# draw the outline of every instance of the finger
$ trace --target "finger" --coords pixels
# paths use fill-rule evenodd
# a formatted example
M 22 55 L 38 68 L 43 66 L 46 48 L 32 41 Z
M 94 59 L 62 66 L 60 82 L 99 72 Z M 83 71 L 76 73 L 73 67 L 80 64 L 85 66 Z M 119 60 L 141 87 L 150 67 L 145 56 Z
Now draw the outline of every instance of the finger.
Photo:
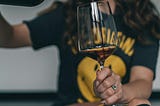
M 93 83 L 94 90 L 95 89 L 99 86 L 100 82 L 101 81 L 96 80 L 98 79 L 96 78 Z M 98 76 L 100 72 L 99 71 L 101 70 L 97 70 L 96 73 L 97 77 Z
M 116 92 L 115 94 L 103 100 L 102 102 L 108 105 L 115 104 L 122 96 L 122 92 Z
M 122 90 L 122 86 L 121 81 L 119 76 L 116 76 L 114 77 L 116 81 L 115 84 L 114 84 L 110 87 L 116 92 L 118 92 Z
M 121 83 L 118 82 L 120 81 L 116 81 L 116 83 L 111 86 L 103 92 L 98 95 L 103 99 L 105 99 L 111 96 L 120 91 L 119 87 L 120 88 L 121 87 Z
M 109 88 L 116 83 L 116 82 L 115 78 L 111 76 L 112 77 L 108 77 L 99 84 L 99 86 L 97 86 L 97 88 L 98 92 L 102 93 L 103 92 L 107 89 Z
M 115 83 L 116 89 L 114 89 L 111 87 L 114 92 L 114 94 L 105 99 L 104 99 L 103 103 L 105 100 L 105 103 L 110 105 L 115 103 L 121 99 L 122 97 L 122 85 L 117 79 L 116 85 Z
M 116 78 L 116 83 L 111 86 L 108 90 L 103 93 L 100 94 L 100 97 L 103 98 L 102 104 L 103 103 L 104 103 L 108 105 L 110 105 L 117 102 L 122 96 L 122 86 L 120 78 L 118 75 L 115 74 L 111 76 L 114 76 L 115 80 Z M 116 88 L 113 87 L 114 85 L 115 87 Z
M 115 92 L 111 87 L 107 89 L 103 92 L 99 94 L 99 97 L 103 99 L 106 99 L 115 94 Z
M 108 68 L 104 68 L 100 71 L 97 71 L 97 73 L 96 80 L 97 80 L 101 83 L 104 79 L 112 74 L 112 71 Z
M 98 95 L 100 94 L 96 91 L 98 91 L 97 88 L 99 85 L 99 81 L 95 80 L 94 80 L 93 84 L 93 88 L 95 95 L 99 97 Z

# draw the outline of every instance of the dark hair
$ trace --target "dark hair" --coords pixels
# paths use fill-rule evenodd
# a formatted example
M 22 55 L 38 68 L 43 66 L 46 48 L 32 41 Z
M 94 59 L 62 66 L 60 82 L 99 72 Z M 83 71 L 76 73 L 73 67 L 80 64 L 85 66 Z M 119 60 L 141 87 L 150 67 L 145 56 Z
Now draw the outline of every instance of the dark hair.
M 149 0 L 116 0 L 117 6 L 120 7 L 121 10 L 124 15 L 124 20 L 127 25 L 139 33 L 138 37 L 137 37 L 140 42 L 144 44 L 148 44 L 152 43 L 152 38 L 155 38 L 160 39 L 160 22 L 158 10 L 155 7 L 153 3 Z
M 116 6 L 120 8 L 122 13 L 123 15 L 124 13 L 124 18 L 125 24 L 126 24 L 137 32 L 138 32 L 139 36 L 138 34 L 137 38 L 141 43 L 145 44 L 149 44 L 153 43 L 152 40 L 153 39 L 160 39 L 160 22 L 159 13 L 154 4 L 149 0 L 115 0 L 116 4 Z M 76 35 L 76 15 L 76 4 L 75 2 L 76 0 L 69 0 L 67 5 L 66 6 L 67 10 L 68 10 L 66 14 L 67 20 L 66 18 L 66 23 L 67 23 L 69 27 L 66 29 L 67 35 Z M 77 0 L 78 1 L 80 0 Z
M 119 7 L 121 12 L 122 12 L 125 23 L 126 24 L 133 29 L 139 33 L 138 38 L 139 41 L 145 44 L 149 44 L 152 43 L 152 39 L 150 38 L 155 38 L 160 39 L 160 21 L 159 14 L 153 3 L 149 0 L 115 0 L 117 8 L 118 7 Z M 66 12 L 65 17 L 66 15 L 66 26 L 64 39 L 72 38 L 70 37 L 73 36 L 77 34 L 76 23 L 76 1 L 80 1 L 78 0 L 68 0 L 64 5 Z M 56 8 L 59 3 L 60 2 L 54 2 L 52 6 L 48 9 L 46 9 L 48 12 Z
M 71 39 L 73 35 L 74 36 L 77 35 L 77 16 L 76 12 L 77 14 L 76 10 L 77 12 L 76 6 L 77 8 L 76 1 L 77 0 L 68 0 L 68 1 L 65 5 L 65 10 L 67 10 L 65 16 L 66 14 L 66 27 L 64 37 L 64 39 Z

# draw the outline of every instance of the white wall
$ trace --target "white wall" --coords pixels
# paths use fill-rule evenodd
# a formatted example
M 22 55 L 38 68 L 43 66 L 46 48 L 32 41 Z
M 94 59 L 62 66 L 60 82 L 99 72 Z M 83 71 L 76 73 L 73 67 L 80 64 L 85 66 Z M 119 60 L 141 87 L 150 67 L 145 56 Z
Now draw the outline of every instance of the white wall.
M 30 92 L 32 91 L 37 92 L 42 91 L 44 92 L 57 90 L 56 81 L 57 83 L 57 77 L 58 71 L 57 73 L 59 61 L 58 60 L 58 52 L 56 47 L 53 46 L 34 52 L 31 48 L 24 48 L 11 50 L 9 49 L 0 49 L 0 92 L 14 92 L 12 91 L 21 92 Z M 0 10 L 5 18 L 12 24 L 15 24 L 21 22 L 22 20 L 26 20 L 34 18 L 37 12 L 51 5 L 51 3 L 55 0 L 45 0 L 43 3 L 35 7 L 24 7 L 8 6 L 0 5 Z M 159 59 L 157 66 L 157 75 L 156 79 L 154 83 L 154 90 L 156 90 L 160 91 L 160 81 L 160 77 L 158 77 L 160 74 L 160 70 L 159 72 L 160 66 L 160 56 Z M 160 7 L 160 1 L 158 0 L 151 0 L 155 2 L 157 6 Z

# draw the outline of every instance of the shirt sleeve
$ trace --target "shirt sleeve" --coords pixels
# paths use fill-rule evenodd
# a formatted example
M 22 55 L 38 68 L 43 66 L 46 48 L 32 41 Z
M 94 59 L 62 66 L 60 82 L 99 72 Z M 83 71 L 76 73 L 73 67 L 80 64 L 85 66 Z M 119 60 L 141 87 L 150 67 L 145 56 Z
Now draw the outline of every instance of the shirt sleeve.
M 155 73 L 157 62 L 159 47 L 159 41 L 157 40 L 155 44 L 149 45 L 143 45 L 139 43 L 136 43 L 135 45 L 135 49 L 134 54 L 132 58 L 132 66 L 138 65 L 140 66 L 144 66 L 149 68 L 153 71 L 154 75 L 155 78 Z
M 61 38 L 64 32 L 64 22 L 65 24 L 64 15 L 63 6 L 59 6 L 58 8 L 50 12 L 40 16 L 32 20 L 28 21 L 24 21 L 24 22 L 28 27 L 30 32 L 30 36 L 32 43 L 32 45 L 34 49 L 38 49 L 46 46 L 53 45 L 58 45 L 61 40 Z

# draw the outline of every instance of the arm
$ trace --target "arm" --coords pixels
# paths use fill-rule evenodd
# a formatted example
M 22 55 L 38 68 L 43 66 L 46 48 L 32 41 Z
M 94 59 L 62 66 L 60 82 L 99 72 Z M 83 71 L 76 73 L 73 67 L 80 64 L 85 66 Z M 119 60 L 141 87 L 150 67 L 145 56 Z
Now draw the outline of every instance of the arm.
M 121 86 L 120 80 L 118 75 L 115 75 L 114 72 L 111 76 L 111 71 L 106 68 L 105 68 L 101 71 L 97 72 L 97 79 L 95 80 L 94 87 L 95 89 L 96 95 L 97 95 L 103 99 L 107 101 L 104 102 L 107 104 L 111 104 L 116 102 L 121 103 L 129 103 L 129 106 L 135 106 L 139 104 L 151 104 L 145 99 L 148 99 L 152 91 L 152 87 L 153 73 L 150 69 L 142 66 L 134 66 L 131 70 L 131 75 L 129 83 L 126 84 Z M 97 103 L 90 103 L 74 104 L 68 106 L 100 106 L 101 102 Z M 117 85 L 117 91 L 112 96 L 112 90 L 110 87 L 112 84 L 116 84 Z M 104 88 L 109 88 L 103 93 L 98 93 L 105 90 L 104 89 Z M 101 85 L 98 84 L 96 84 L 98 80 L 99 82 L 100 80 Z M 106 78 L 109 80 L 105 80 L 107 73 L 109 77 Z M 95 86 L 98 85 L 99 87 L 100 88 L 96 88 Z M 117 84 L 115 83 L 119 82 L 119 84 Z M 109 96 L 104 96 L 106 95 L 111 95 Z M 104 86 L 108 86 L 108 87 L 104 87 Z M 102 84 L 103 86 L 103 87 L 101 86 Z M 117 80 L 119 81 L 116 81 Z M 108 93 L 110 94 L 107 94 Z
M 122 86 L 120 78 L 117 74 L 112 73 L 109 68 L 105 68 L 101 71 L 98 71 L 97 73 L 97 77 L 94 83 L 94 88 L 95 94 L 103 100 L 102 103 L 104 103 L 108 105 L 116 103 L 130 103 L 132 100 L 137 99 L 148 99 L 151 93 L 152 89 L 153 72 L 148 68 L 140 66 L 134 66 L 131 70 L 131 75 L 129 83 L 128 83 Z M 116 85 L 117 89 L 112 89 L 113 84 L 114 85 Z
M 148 99 L 150 97 L 152 90 L 153 73 L 150 69 L 142 66 L 133 66 L 135 67 L 131 68 L 131 75 L 130 80 L 128 84 L 123 85 L 122 90 L 123 88 L 123 95 L 121 101 L 122 102 L 130 102 L 132 99 L 137 98 L 141 98 Z
M 31 46 L 31 43 L 29 31 L 26 25 L 24 24 L 14 25 L 12 26 L 8 23 L 7 22 L 0 13 L 0 47 L 11 48 L 21 47 L 26 46 Z

